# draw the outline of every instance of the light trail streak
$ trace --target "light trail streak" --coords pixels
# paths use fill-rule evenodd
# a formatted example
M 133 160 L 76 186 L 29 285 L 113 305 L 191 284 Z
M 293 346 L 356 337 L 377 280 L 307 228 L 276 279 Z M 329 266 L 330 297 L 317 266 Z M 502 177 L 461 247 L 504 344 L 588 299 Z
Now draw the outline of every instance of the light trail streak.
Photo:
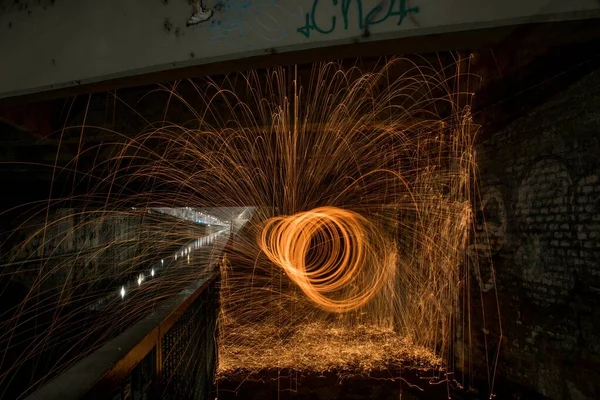
M 384 283 L 394 278 L 396 263 L 396 252 L 391 243 L 379 243 L 381 237 L 367 219 L 354 212 L 332 207 L 323 207 L 286 217 L 271 218 L 263 229 L 259 244 L 262 251 L 276 264 L 283 268 L 289 278 L 314 302 L 324 310 L 335 312 L 345 312 L 359 308 L 369 302 L 380 290 Z M 337 294 L 338 299 L 330 297 Z
M 351 368 L 365 373 L 394 364 L 435 367 L 452 373 L 455 332 L 468 333 L 469 281 L 464 255 L 473 223 L 472 205 L 476 198 L 474 141 L 477 130 L 472 121 L 469 106 L 472 93 L 460 88 L 470 77 L 460 69 L 465 59 L 444 67 L 398 58 L 366 71 L 333 63 L 316 64 L 308 76 L 288 68 L 279 68 L 163 86 L 157 93 L 170 99 L 160 120 L 132 137 L 88 148 L 83 147 L 77 158 L 106 156 L 76 178 L 89 185 L 89 196 L 52 199 L 52 208 L 80 199 L 86 207 L 60 214 L 41 228 L 14 230 L 28 233 L 7 257 L 16 267 L 6 274 L 38 273 L 24 301 L 6 311 L 0 327 L 0 344 L 5 350 L 19 349 L 17 361 L 9 367 L 5 359 L 0 379 L 5 386 L 44 354 L 61 352 L 61 358 L 30 383 L 39 384 L 95 348 L 160 302 L 201 277 L 217 252 L 185 247 L 207 234 L 206 228 L 143 210 L 187 206 L 193 209 L 219 206 L 233 209 L 230 216 L 211 219 L 202 215 L 205 222 L 229 221 L 236 234 L 222 264 L 218 376 L 281 368 L 318 371 Z M 112 296 L 98 322 L 87 321 L 82 311 L 107 294 Z M 116 296 L 114 290 L 154 265 L 157 274 L 139 285 L 127 286 L 127 296 Z M 80 235 L 94 237 L 61 262 L 56 256 Z M 130 221 L 108 241 L 92 234 L 103 226 L 119 226 L 118 220 Z M 192 122 L 167 123 L 170 108 L 185 109 Z M 40 263 L 30 264 L 27 259 L 40 248 L 49 248 Z M 30 218 L 48 211 L 45 202 Z M 222 250 L 227 236 L 213 245 Z M 55 169 L 70 172 L 75 164 Z M 239 211 L 238 207 L 253 207 L 253 212 Z

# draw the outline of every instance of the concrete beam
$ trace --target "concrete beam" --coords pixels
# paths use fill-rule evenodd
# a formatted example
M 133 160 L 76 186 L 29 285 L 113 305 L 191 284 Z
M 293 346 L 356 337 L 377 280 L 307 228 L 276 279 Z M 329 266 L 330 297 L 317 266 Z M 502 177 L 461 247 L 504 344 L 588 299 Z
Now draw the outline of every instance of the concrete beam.
M 424 36 L 446 34 L 540 22 L 587 19 L 600 17 L 600 3 L 596 0 L 574 0 L 567 2 L 556 0 L 429 0 L 279 0 L 203 0 L 207 9 L 214 13 L 208 21 L 187 27 L 186 23 L 193 9 L 183 0 L 148 1 L 144 0 L 89 2 L 77 0 L 25 2 L 19 7 L 0 4 L 0 46 L 3 50 L 3 61 L 0 65 L 0 99 L 142 76 L 152 76 L 169 70 L 202 67 L 249 58 L 268 60 L 276 54 L 292 54 L 303 51 L 356 46 L 405 38 L 405 45 Z M 406 51 L 396 47 L 398 53 Z

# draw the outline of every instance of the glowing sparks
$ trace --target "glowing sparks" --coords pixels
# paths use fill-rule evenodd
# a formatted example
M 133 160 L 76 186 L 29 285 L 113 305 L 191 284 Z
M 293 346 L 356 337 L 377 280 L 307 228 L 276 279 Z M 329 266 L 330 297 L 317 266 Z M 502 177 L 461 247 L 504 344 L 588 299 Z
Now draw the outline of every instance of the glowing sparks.
M 263 369 L 267 366 L 273 369 L 295 369 L 301 371 L 314 371 L 318 372 L 341 371 L 352 374 L 367 374 L 372 371 L 385 370 L 391 365 L 409 365 L 413 368 L 428 369 L 436 369 L 442 365 L 442 359 L 430 350 L 416 345 L 407 337 L 400 336 L 391 328 L 385 328 L 369 325 L 355 325 L 315 322 L 305 324 L 293 330 L 284 338 L 280 337 L 281 327 L 268 324 L 253 324 L 243 331 L 236 332 L 238 339 L 229 346 L 224 348 L 225 353 L 220 356 L 219 375 L 224 377 L 237 374 L 245 374 Z M 257 352 L 255 347 L 247 344 L 262 342 L 261 352 Z
M 470 227 L 473 134 L 468 108 L 452 102 L 453 94 L 446 91 L 451 85 L 445 76 L 416 68 L 396 80 L 387 80 L 396 63 L 389 63 L 376 72 L 352 75 L 357 70 L 341 71 L 335 63 L 316 69 L 308 88 L 278 76 L 279 91 L 255 105 L 236 104 L 236 110 L 254 110 L 247 118 L 253 126 L 255 117 L 266 118 L 250 128 L 221 130 L 221 139 L 210 147 L 242 141 L 249 144 L 243 155 L 234 150 L 225 157 L 210 158 L 210 168 L 225 178 L 222 184 L 238 188 L 231 195 L 242 204 L 262 205 L 251 218 L 244 237 L 237 238 L 227 263 L 222 264 L 222 308 L 219 370 L 223 374 L 246 367 L 248 372 L 269 368 L 333 368 L 351 364 L 339 352 L 354 352 L 356 364 L 382 367 L 387 352 L 389 362 L 400 362 L 391 350 L 381 353 L 373 350 L 382 344 L 365 339 L 372 347 L 362 347 L 351 339 L 361 325 L 369 331 L 384 330 L 408 348 L 421 350 L 403 356 L 415 363 L 426 354 L 449 354 L 460 294 L 457 283 L 463 267 L 463 251 Z M 319 333 L 334 327 L 348 335 L 342 340 L 330 340 Z M 450 103 L 452 112 L 443 117 L 438 114 L 439 103 Z M 289 83 L 293 91 L 293 102 L 282 94 Z M 259 86 L 251 75 L 247 80 L 250 91 Z M 316 335 L 312 343 L 303 335 L 309 331 Z M 275 330 L 266 334 L 267 325 Z
M 461 87 L 464 76 L 427 65 L 421 68 L 405 60 L 395 60 L 366 73 L 331 63 L 316 65 L 309 77 L 298 77 L 282 69 L 244 74 L 240 80 L 227 78 L 220 84 L 210 79 L 194 86 L 196 108 L 190 110 L 197 118 L 192 127 L 166 124 L 163 120 L 127 141 L 111 160 L 101 163 L 89 174 L 102 176 L 115 192 L 128 192 L 132 180 L 149 186 L 118 203 L 99 190 L 89 196 L 106 207 L 100 211 L 86 212 L 81 216 L 100 223 L 109 215 L 143 217 L 152 221 L 94 251 L 90 259 L 128 244 L 143 247 L 127 253 L 119 267 L 100 277 L 135 286 L 127 302 L 139 301 L 120 315 L 112 314 L 81 337 L 100 332 L 103 341 L 120 326 L 118 320 L 132 321 L 190 282 L 200 279 L 231 237 L 221 272 L 218 368 L 222 376 L 244 369 L 248 374 L 268 367 L 325 370 L 352 368 L 367 371 L 406 361 L 418 366 L 441 367 L 448 365 L 457 329 L 467 330 L 459 305 L 466 288 L 458 285 L 465 264 L 463 258 L 472 222 L 473 146 L 474 133 L 468 108 L 450 88 Z M 178 225 L 149 213 L 151 208 L 166 208 L 187 203 L 194 223 Z M 156 265 L 161 259 L 157 277 L 144 285 L 139 266 Z M 193 210 L 206 209 L 207 205 L 230 207 L 234 211 L 218 218 Z M 219 240 L 206 234 L 223 221 L 231 225 Z M 169 88 L 169 98 L 187 106 L 191 103 Z M 124 165 L 134 153 L 140 163 Z M 112 283 L 107 294 L 117 302 Z M 91 230 L 84 221 L 74 229 Z M 88 297 L 73 290 L 83 303 Z M 251 207 L 253 212 L 239 211 L 239 207 Z M 193 268 L 189 266 L 194 245 Z M 125 298 L 125 285 L 119 293 Z

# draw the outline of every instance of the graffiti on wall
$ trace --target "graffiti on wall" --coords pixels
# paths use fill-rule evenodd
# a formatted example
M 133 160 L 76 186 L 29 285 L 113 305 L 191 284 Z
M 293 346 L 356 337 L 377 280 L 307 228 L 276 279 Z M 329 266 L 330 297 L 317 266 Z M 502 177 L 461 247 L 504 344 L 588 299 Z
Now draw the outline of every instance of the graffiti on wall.
M 518 226 L 518 246 L 515 252 L 515 265 L 522 274 L 523 282 L 536 285 L 552 281 L 553 271 L 564 267 L 565 260 L 563 244 L 568 244 L 572 229 L 571 212 L 572 197 L 571 188 L 573 183 L 571 175 L 567 166 L 563 160 L 557 157 L 549 157 L 538 161 L 528 167 L 518 189 L 515 210 Z M 544 299 L 532 293 L 534 302 L 544 303 Z M 555 299 L 566 295 L 566 291 L 562 292 L 557 291 L 553 294 Z
M 341 29 L 346 30 L 355 29 L 368 34 L 369 27 L 387 22 L 395 22 L 399 27 L 408 18 L 420 12 L 420 8 L 416 6 L 412 7 L 408 4 L 408 0 L 383 0 L 373 7 L 364 7 L 362 0 L 313 0 L 311 10 L 304 15 L 304 25 L 297 28 L 297 32 L 307 38 L 311 38 L 311 32 L 327 35 Z
M 299 4 L 291 7 L 288 3 L 284 9 L 276 0 L 219 0 L 210 8 L 206 0 L 189 0 L 192 6 L 192 14 L 188 21 L 187 27 L 209 21 L 208 28 L 211 37 L 209 41 L 214 42 L 233 36 L 242 38 L 251 35 L 269 41 L 278 41 L 288 36 L 290 32 L 289 27 L 282 22 L 282 15 L 294 18 L 299 17 L 304 19 L 304 24 L 294 30 L 308 39 L 313 32 L 323 35 L 327 35 L 339 30 L 355 30 L 368 36 L 370 27 L 384 23 L 393 23 L 399 26 L 403 24 L 405 20 L 420 12 L 420 8 L 409 4 L 409 0 L 381 0 L 375 6 L 363 4 L 363 0 L 313 0 L 309 11 L 305 12 Z
M 221 42 L 226 39 L 250 37 L 270 42 L 278 42 L 290 35 L 290 27 L 285 24 L 286 17 L 296 17 L 301 14 L 301 5 L 286 3 L 285 7 L 276 0 L 219 0 L 214 7 L 215 15 L 208 24 L 209 43 Z
M 475 226 L 475 238 L 474 243 L 467 248 L 467 253 L 470 259 L 470 263 L 471 269 L 479 285 L 481 291 L 486 292 L 495 287 L 495 275 L 492 257 L 500 251 L 504 245 L 507 222 L 505 204 L 500 190 L 495 187 L 491 187 L 486 191 L 482 197 L 479 209 L 476 215 Z
M 192 14 L 188 20 L 185 26 L 190 26 L 205 22 L 212 18 L 214 14 L 213 10 L 208 8 L 204 5 L 205 0 L 192 0 Z

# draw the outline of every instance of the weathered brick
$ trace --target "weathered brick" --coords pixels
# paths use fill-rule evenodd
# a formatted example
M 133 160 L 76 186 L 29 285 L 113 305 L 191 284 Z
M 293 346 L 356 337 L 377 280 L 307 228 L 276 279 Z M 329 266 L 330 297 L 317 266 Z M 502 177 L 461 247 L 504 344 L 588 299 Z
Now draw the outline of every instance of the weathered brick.
M 508 315 L 503 319 L 504 330 L 519 339 L 519 347 L 511 346 L 513 355 L 501 354 L 504 371 L 510 371 L 511 378 L 536 387 L 541 390 L 557 382 L 563 382 L 564 365 L 593 364 L 594 370 L 600 370 L 600 344 L 593 354 L 577 344 L 590 340 L 591 328 L 600 318 L 599 312 L 576 313 L 571 310 L 573 300 L 572 293 L 582 296 L 586 307 L 596 301 L 588 288 L 600 282 L 600 156 L 600 141 L 597 134 L 600 123 L 600 97 L 600 70 L 585 78 L 586 83 L 580 83 L 512 123 L 505 129 L 478 145 L 478 162 L 494 179 L 480 181 L 481 188 L 494 187 L 503 193 L 508 217 L 501 258 L 496 261 L 496 277 L 503 290 L 499 292 L 501 310 L 512 307 L 524 313 L 528 312 L 533 317 L 512 320 Z M 550 398 L 578 398 L 566 394 L 567 389 L 561 388 Z M 596 398 L 583 384 L 576 389 L 584 393 L 580 398 Z M 513 362 L 515 358 L 523 360 L 518 367 Z M 590 374 L 580 381 L 594 380 Z M 575 292 L 575 275 L 580 285 Z M 587 360 L 579 359 L 586 353 Z
M 571 256 L 572 257 L 578 257 L 579 255 L 579 251 L 571 249 L 570 249 L 568 250 L 567 251 L 567 255 Z

